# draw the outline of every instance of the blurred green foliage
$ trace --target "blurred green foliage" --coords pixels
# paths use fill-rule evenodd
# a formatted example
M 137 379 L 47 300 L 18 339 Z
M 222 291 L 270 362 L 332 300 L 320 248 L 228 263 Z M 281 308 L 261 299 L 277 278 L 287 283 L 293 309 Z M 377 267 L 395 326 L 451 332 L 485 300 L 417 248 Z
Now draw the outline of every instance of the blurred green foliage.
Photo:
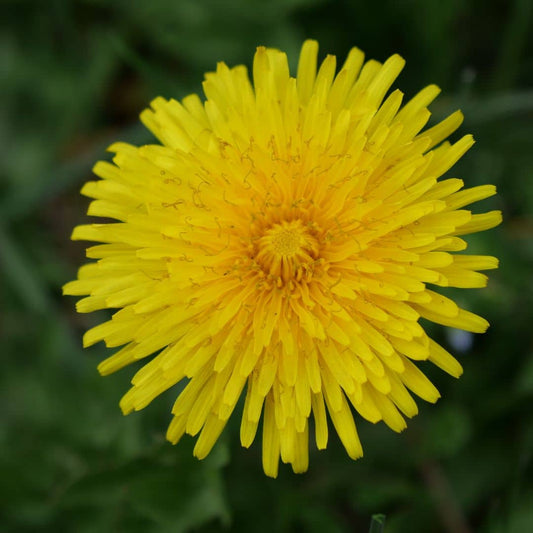
M 380 2 L 317 0 L 96 0 L 4 1 L 0 51 L 2 102 L 0 113 L 0 260 L 2 374 L 0 380 L 0 517 L 1 531 L 302 531 L 319 532 L 368 531 L 373 514 L 385 513 L 385 532 L 533 532 L 533 409 L 533 120 L 532 4 L 529 0 L 481 1 L 384 0 Z M 421 412 L 401 436 L 363 421 L 358 425 L 365 451 L 364 459 L 351 463 L 334 435 L 326 452 L 312 451 L 310 472 L 298 477 L 283 467 L 277 481 L 261 474 L 259 441 L 249 451 L 239 448 L 237 419 L 232 422 L 207 461 L 192 459 L 192 438 L 173 448 L 163 438 L 175 389 L 160 397 L 146 411 L 122 418 L 117 404 L 135 370 L 130 368 L 105 379 L 98 377 L 95 364 L 108 354 L 103 346 L 81 351 L 81 334 L 103 316 L 75 315 L 73 300 L 60 298 L 61 285 L 75 276 L 75 269 L 83 260 L 83 245 L 68 242 L 72 227 L 84 221 L 87 201 L 78 196 L 79 186 L 91 177 L 90 168 L 114 139 L 143 144 L 151 139 L 136 117 L 154 96 L 179 97 L 200 90 L 203 72 L 214 68 L 218 60 L 249 65 L 256 45 L 263 44 L 287 50 L 294 67 L 300 44 L 305 37 L 319 38 L 322 50 L 343 57 L 352 45 L 381 60 L 398 51 L 409 61 L 397 84 L 408 96 L 432 81 L 445 90 L 432 109 L 437 119 L 460 107 L 467 117 L 460 133 L 473 132 L 478 144 L 452 172 L 470 185 L 495 182 L 501 195 L 483 203 L 479 210 L 504 209 L 504 224 L 496 230 L 470 238 L 472 252 L 497 254 L 502 262 L 486 290 L 453 293 L 463 305 L 487 317 L 493 326 L 486 335 L 462 339 L 430 325 L 434 337 L 460 356 L 466 372 L 458 382 L 423 364 L 444 396 L 436 406 L 420 405 Z

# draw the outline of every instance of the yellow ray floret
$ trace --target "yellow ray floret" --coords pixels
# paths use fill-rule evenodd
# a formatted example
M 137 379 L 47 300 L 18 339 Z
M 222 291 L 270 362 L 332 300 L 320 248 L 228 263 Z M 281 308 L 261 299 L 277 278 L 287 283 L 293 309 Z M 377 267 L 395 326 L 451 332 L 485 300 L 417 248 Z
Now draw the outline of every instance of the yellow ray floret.
M 145 408 L 155 397 L 184 379 L 187 383 L 174 404 L 166 438 L 176 444 L 185 433 L 199 436 L 193 454 L 205 458 L 217 441 L 241 397 L 245 396 L 239 437 L 246 448 L 253 444 L 262 421 L 263 469 L 268 476 L 277 476 L 280 458 L 297 472 L 308 470 L 310 423 L 318 450 L 328 446 L 328 417 L 351 459 L 363 456 L 353 412 L 374 423 L 381 420 L 398 432 L 418 410 L 412 394 L 434 403 L 440 394 L 416 364 L 426 359 L 456 378 L 463 372 L 455 358 L 426 335 L 419 318 L 474 332 L 485 332 L 488 322 L 435 291 L 436 287 L 485 287 L 488 277 L 480 272 L 498 267 L 496 257 L 464 254 L 467 243 L 461 236 L 495 227 L 502 219 L 498 210 L 475 215 L 465 206 L 496 194 L 491 184 L 464 189 L 462 179 L 442 177 L 475 142 L 469 134 L 452 143 L 445 141 L 464 120 L 459 110 L 429 129 L 424 128 L 430 116 L 428 106 L 441 90 L 431 84 L 402 106 L 403 94 L 390 88 L 405 64 L 396 54 L 383 63 L 366 61 L 362 52 L 353 48 L 338 73 L 334 55 L 318 64 L 318 43 L 306 40 L 302 48 L 296 78 L 290 75 L 287 57 L 280 50 L 257 48 L 251 81 L 244 66 L 230 68 L 222 63 L 204 78 L 205 102 L 194 94 L 179 101 L 156 98 L 140 118 L 161 144 L 137 147 L 119 142 L 110 147 L 114 163 L 98 162 L 93 171 L 101 179 L 87 183 L 81 192 L 92 199 L 88 214 L 117 221 L 77 226 L 71 238 L 97 242 L 86 251 L 92 262 L 80 268 L 77 279 L 65 285 L 64 293 L 81 297 L 76 308 L 81 313 L 106 308 L 118 309 L 111 319 L 89 330 L 83 338 L 85 347 L 100 341 L 120 349 L 98 366 L 104 376 L 140 359 L 151 358 L 134 376 L 131 388 L 119 403 L 124 413 Z

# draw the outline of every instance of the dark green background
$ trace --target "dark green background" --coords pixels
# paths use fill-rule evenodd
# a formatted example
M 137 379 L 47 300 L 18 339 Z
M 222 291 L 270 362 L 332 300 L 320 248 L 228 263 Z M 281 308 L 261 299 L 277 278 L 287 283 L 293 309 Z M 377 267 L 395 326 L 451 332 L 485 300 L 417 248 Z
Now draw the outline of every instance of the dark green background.
M 0 44 L 2 102 L 0 129 L 0 247 L 1 333 L 0 526 L 1 531 L 143 531 L 368 531 L 372 514 L 387 514 L 386 532 L 533 532 L 533 336 L 533 110 L 532 3 L 528 0 L 475 1 L 179 0 L 137 0 L 23 1 L 2 1 L 3 28 Z M 144 411 L 122 418 L 117 404 L 136 368 L 102 379 L 95 367 L 108 353 L 102 345 L 82 351 L 81 334 L 107 314 L 75 315 L 73 298 L 61 298 L 61 285 L 75 276 L 76 267 L 83 261 L 83 244 L 68 241 L 72 227 L 84 221 L 88 201 L 77 194 L 82 182 L 91 179 L 91 167 L 112 141 L 152 142 L 136 117 L 155 95 L 178 98 L 200 90 L 203 73 L 221 60 L 250 65 L 256 45 L 263 44 L 287 50 L 294 68 L 301 42 L 308 37 L 319 39 L 322 53 L 336 53 L 340 60 L 355 44 L 380 61 L 398 51 L 408 62 L 396 85 L 410 96 L 429 82 L 440 84 L 444 93 L 432 107 L 436 120 L 461 107 L 467 118 L 458 135 L 471 131 L 478 142 L 449 175 L 462 177 L 468 186 L 494 182 L 500 196 L 483 202 L 476 210 L 503 209 L 504 225 L 470 239 L 472 252 L 499 255 L 502 267 L 491 275 L 488 289 L 453 293 L 464 306 L 488 318 L 492 328 L 461 353 L 456 339 L 439 327 L 430 328 L 434 337 L 460 356 L 466 374 L 458 381 L 422 363 L 444 396 L 436 406 L 420 404 L 421 412 L 401 435 L 360 420 L 358 426 L 365 451 L 364 459 L 352 463 L 332 433 L 327 452 L 311 451 L 310 472 L 296 477 L 284 466 L 275 482 L 262 475 L 259 438 L 250 451 L 240 448 L 236 416 L 209 458 L 201 463 L 192 458 L 192 439 L 187 437 L 175 448 L 165 442 L 164 435 L 176 389 L 162 396 Z

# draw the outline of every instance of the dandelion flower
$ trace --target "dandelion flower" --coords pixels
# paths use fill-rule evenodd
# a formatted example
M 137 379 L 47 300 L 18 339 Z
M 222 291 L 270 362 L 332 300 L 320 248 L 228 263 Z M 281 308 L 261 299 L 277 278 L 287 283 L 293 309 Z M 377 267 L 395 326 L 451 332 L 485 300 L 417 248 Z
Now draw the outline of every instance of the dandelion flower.
M 125 414 L 144 408 L 156 397 L 183 380 L 187 383 L 174 404 L 166 438 L 174 444 L 186 433 L 196 437 L 195 456 L 204 459 L 216 442 L 242 396 L 241 445 L 251 446 L 262 418 L 262 462 L 266 475 L 276 477 L 280 458 L 298 473 L 308 469 L 310 424 L 318 450 L 327 447 L 329 417 L 350 458 L 356 459 L 363 454 L 353 414 L 375 423 L 381 420 L 396 432 L 418 411 L 412 394 L 434 403 L 440 394 L 416 364 L 427 359 L 456 378 L 463 370 L 454 357 L 425 334 L 420 319 L 472 332 L 485 332 L 488 322 L 435 291 L 435 287 L 485 287 L 488 278 L 479 271 L 498 267 L 494 257 L 461 253 L 468 246 L 461 236 L 495 227 L 502 219 L 498 210 L 476 215 L 463 207 L 495 194 L 495 186 L 485 185 L 464 189 L 461 178 L 442 177 L 475 142 L 469 134 L 452 144 L 444 140 L 460 126 L 463 117 L 459 111 L 423 132 L 430 115 L 427 107 L 440 91 L 431 84 L 402 106 L 403 93 L 389 90 L 405 63 L 397 54 L 382 63 L 369 60 L 355 47 L 336 75 L 336 57 L 329 55 L 317 66 L 318 43 L 306 40 L 302 48 L 296 77 L 291 77 L 285 53 L 259 46 L 253 60 L 253 83 L 243 65 L 231 68 L 222 63 L 204 77 L 205 102 L 194 93 L 179 101 L 156 98 L 140 118 L 162 143 L 137 147 L 123 143 L 112 144 L 113 162 L 98 162 L 93 171 L 101 180 L 87 182 L 81 192 L 92 199 L 87 214 L 117 221 L 77 226 L 71 238 L 101 243 L 86 249 L 92 262 L 81 267 L 77 279 L 65 285 L 64 293 L 85 297 L 76 304 L 79 312 L 118 307 L 111 319 L 89 330 L 82 339 L 86 347 L 103 340 L 108 347 L 122 347 L 97 367 L 104 376 L 140 359 L 151 358 L 136 374 L 120 405 Z

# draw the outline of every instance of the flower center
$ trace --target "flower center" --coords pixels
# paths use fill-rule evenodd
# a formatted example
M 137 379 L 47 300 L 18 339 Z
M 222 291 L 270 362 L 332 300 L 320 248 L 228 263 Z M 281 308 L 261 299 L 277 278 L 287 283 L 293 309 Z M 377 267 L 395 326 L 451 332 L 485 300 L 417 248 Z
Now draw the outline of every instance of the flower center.
M 259 239 L 256 259 L 262 266 L 267 273 L 285 282 L 292 280 L 299 281 L 306 275 L 310 275 L 319 254 L 319 243 L 311 231 L 298 220 L 284 221 L 275 224 Z
M 295 255 L 300 251 L 302 242 L 303 240 L 301 232 L 296 228 L 285 228 L 282 226 L 271 230 L 271 235 L 267 238 L 269 241 L 268 246 L 271 246 L 274 252 L 281 256 L 290 257 Z

